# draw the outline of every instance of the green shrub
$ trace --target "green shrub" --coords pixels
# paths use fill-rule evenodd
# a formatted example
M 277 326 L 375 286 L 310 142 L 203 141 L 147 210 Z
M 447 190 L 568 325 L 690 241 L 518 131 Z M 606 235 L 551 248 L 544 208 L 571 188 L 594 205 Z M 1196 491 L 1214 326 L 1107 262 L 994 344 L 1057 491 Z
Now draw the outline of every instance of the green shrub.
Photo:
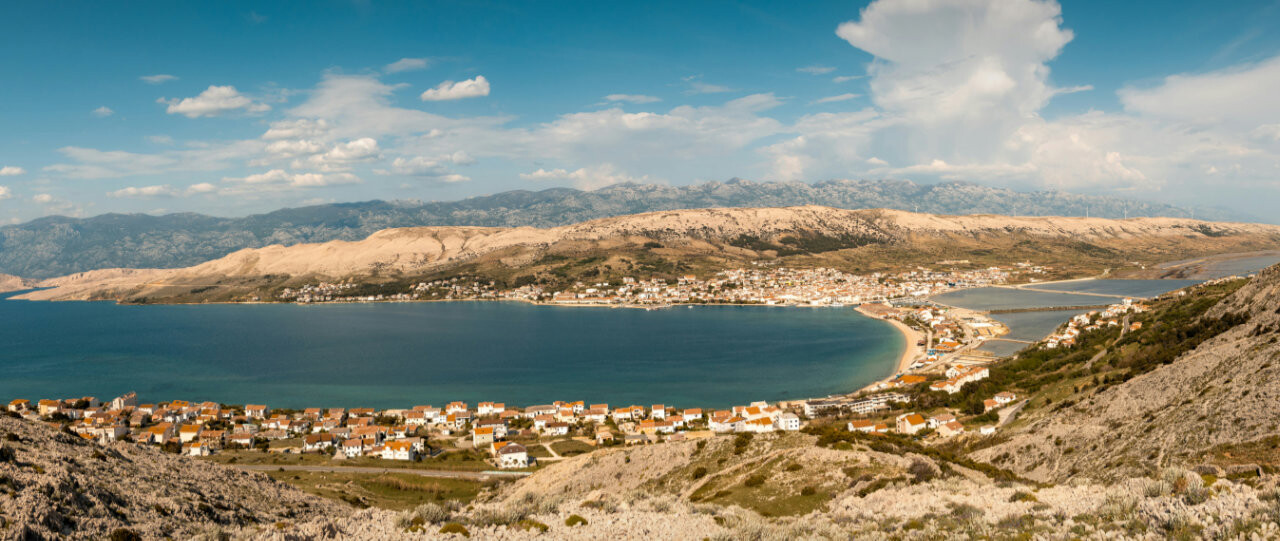
M 746 479 L 743 486 L 752 487 L 758 487 L 763 485 L 766 480 L 765 475 L 761 474 L 754 474 Z
M 804 467 L 797 463 L 790 463 L 784 470 L 788 472 L 793 472 L 802 470 Z
M 470 537 L 469 530 L 461 524 L 456 522 L 451 522 L 444 525 L 441 529 L 439 533 L 444 534 L 460 534 L 465 537 Z
M 1020 502 L 1038 502 L 1038 500 L 1032 493 L 1025 491 L 1016 491 L 1010 496 L 1009 502 L 1013 503 Z
M 584 518 L 577 514 L 573 514 L 568 517 L 565 521 L 565 525 L 571 527 L 575 527 L 581 525 L 587 525 L 588 521 Z
M 801 491 L 801 496 L 809 496 L 817 494 L 817 490 L 814 486 L 810 485 L 804 487 Z
M 692 473 L 692 479 L 696 480 L 702 478 L 706 476 L 708 472 L 707 468 L 702 466 L 698 466 Z
M 549 526 L 536 520 L 530 519 L 523 519 L 517 523 L 517 526 L 523 530 L 528 531 L 537 529 L 540 532 L 546 532 L 549 530 Z

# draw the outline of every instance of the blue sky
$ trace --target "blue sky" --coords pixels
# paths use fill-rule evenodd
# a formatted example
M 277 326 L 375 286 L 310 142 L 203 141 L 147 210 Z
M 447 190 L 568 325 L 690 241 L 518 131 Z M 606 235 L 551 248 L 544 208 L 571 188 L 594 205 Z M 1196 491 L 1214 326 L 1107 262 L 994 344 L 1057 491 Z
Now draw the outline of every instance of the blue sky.
M 1280 2 L 1183 3 L 1045 2 L 1033 0 L 881 0 L 876 2 L 752 3 L 706 2 L 594 3 L 400 2 L 6 3 L 0 16 L 0 221 L 18 222 L 49 214 L 194 211 L 230 216 L 319 202 L 383 199 L 443 200 L 520 188 L 594 187 L 625 181 L 683 184 L 732 178 L 816 181 L 837 178 L 905 178 L 921 182 L 963 180 L 995 186 L 1117 195 L 1187 205 L 1221 205 L 1266 218 L 1280 203 L 1280 38 Z

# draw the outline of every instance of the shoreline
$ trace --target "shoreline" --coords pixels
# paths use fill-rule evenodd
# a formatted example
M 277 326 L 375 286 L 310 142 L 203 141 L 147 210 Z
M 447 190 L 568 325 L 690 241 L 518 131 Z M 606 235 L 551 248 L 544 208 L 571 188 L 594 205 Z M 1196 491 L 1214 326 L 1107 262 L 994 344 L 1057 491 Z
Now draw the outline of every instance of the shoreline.
M 865 310 L 860 305 L 854 310 L 864 316 L 889 323 L 899 332 L 904 343 L 904 350 L 895 366 L 894 372 L 888 376 L 877 381 L 855 392 L 860 392 L 868 388 L 889 380 L 907 371 L 920 355 L 917 344 L 920 340 L 924 338 L 923 334 L 898 320 L 890 318 L 881 318 Z

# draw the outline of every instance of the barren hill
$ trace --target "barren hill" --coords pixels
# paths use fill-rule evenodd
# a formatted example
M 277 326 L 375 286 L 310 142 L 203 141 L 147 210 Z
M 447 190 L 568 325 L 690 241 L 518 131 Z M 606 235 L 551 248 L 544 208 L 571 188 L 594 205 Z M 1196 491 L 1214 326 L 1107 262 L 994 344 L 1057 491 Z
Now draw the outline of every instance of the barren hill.
M 1250 470 L 1280 466 L 1280 420 L 1275 410 L 1280 401 L 1280 265 L 1268 268 L 1195 318 L 1182 316 L 1204 300 L 1187 300 L 1147 322 L 1144 329 L 1116 342 L 1092 367 L 1099 372 L 1159 359 L 1158 367 L 1115 385 L 1101 387 L 1085 399 L 1028 423 L 1004 443 L 979 451 L 975 456 L 1023 472 L 1037 479 L 1058 480 L 1079 476 L 1113 479 L 1171 465 L 1213 464 Z M 1167 358 L 1180 347 L 1196 347 L 1174 358 Z
M 185 538 L 213 531 L 261 524 L 269 526 L 283 520 L 303 520 L 346 511 L 346 506 L 307 495 L 258 473 L 250 473 L 163 453 L 153 448 L 124 442 L 104 446 L 38 423 L 0 416 L 0 493 L 0 539 L 104 539 L 124 528 L 146 539 Z
M 0 293 L 25 289 L 29 288 L 33 283 L 20 277 L 3 274 L 0 274 Z
M 1280 247 L 1280 226 L 1207 222 L 1176 218 L 1135 218 L 1126 220 L 1057 217 L 945 216 L 890 210 L 847 210 L 815 206 L 797 207 L 676 210 L 607 218 L 554 228 L 433 227 L 386 229 L 361 240 L 246 249 L 219 259 L 183 269 L 147 270 L 125 269 L 95 271 L 47 280 L 39 285 L 56 289 L 26 295 L 32 299 L 106 299 L 160 301 L 183 299 L 245 300 L 239 296 L 267 290 L 297 277 L 330 279 L 363 278 L 383 279 L 440 274 L 462 268 L 501 280 L 553 258 L 601 260 L 594 272 L 631 266 L 675 271 L 713 269 L 757 259 L 782 258 L 788 262 L 864 268 L 900 263 L 910 265 L 957 257 L 988 261 L 997 253 L 1006 265 L 1014 258 L 1103 266 L 1198 254 Z

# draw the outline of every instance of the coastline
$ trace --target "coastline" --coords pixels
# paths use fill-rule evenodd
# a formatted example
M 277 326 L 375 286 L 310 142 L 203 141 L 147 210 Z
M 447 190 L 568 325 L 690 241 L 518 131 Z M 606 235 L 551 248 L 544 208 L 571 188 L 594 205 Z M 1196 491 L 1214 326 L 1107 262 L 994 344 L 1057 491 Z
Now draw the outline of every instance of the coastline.
M 923 338 L 922 334 L 899 320 L 888 318 L 882 318 L 864 309 L 860 305 L 854 309 L 861 315 L 890 323 L 902 336 L 904 344 L 904 350 L 895 367 L 894 373 L 872 384 L 871 386 L 890 380 L 900 374 L 906 372 L 913 363 L 917 360 L 921 353 L 916 344 Z

